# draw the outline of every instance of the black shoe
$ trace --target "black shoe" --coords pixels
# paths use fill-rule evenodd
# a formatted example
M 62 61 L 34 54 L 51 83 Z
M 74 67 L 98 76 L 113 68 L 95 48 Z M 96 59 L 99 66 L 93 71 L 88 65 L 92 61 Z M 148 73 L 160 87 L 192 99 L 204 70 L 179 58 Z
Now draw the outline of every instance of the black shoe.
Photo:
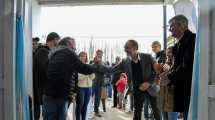
M 118 106 L 112 106 L 112 108 L 116 108 Z
M 104 109 L 103 112 L 106 112 L 106 109 Z
M 150 116 L 148 115 L 144 115 L 144 118 L 147 119 L 145 120 L 150 119 Z

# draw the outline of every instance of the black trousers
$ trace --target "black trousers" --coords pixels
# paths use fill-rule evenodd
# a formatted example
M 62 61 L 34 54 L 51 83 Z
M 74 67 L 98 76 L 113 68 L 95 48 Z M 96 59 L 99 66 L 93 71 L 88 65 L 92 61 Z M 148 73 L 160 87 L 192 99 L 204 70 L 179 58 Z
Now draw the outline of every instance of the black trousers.
M 116 107 L 117 107 L 117 100 L 118 102 L 117 95 L 117 88 L 113 83 L 113 106 Z
M 34 120 L 39 120 L 40 118 L 41 111 L 40 108 L 40 104 L 38 103 L 39 104 L 34 104 Z
M 149 101 L 150 99 L 151 106 L 155 120 L 161 120 L 161 114 L 157 106 L 157 102 L 156 97 L 153 97 L 148 94 L 148 92 L 143 92 L 137 89 L 134 89 L 133 93 L 134 91 L 134 115 L 133 120 L 141 120 L 142 114 L 143 105 L 145 96 L 149 96 Z

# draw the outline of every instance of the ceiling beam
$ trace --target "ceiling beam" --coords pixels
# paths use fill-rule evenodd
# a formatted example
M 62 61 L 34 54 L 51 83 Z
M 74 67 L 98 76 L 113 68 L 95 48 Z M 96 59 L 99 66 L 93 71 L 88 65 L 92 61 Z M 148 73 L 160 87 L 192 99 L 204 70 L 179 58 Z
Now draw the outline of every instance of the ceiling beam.
M 137 4 L 163 4 L 165 0 L 38 0 L 40 5 L 47 6 L 74 6 L 91 5 L 119 5 L 119 4 L 123 5 L 126 4 L 124 5 Z

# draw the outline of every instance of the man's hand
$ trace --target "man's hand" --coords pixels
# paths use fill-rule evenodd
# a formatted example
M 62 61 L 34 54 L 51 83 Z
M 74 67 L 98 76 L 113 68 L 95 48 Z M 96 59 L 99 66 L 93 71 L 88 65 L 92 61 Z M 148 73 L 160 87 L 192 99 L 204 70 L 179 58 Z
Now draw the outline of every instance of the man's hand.
M 142 83 L 139 87 L 139 90 L 144 91 L 145 91 L 150 87 L 150 83 L 146 82 Z
M 167 74 L 169 73 L 166 72 L 162 73 L 159 75 L 160 79 L 160 85 L 163 86 L 167 86 L 170 82 L 170 81 L 167 76 Z
M 164 64 L 163 67 L 163 71 L 165 71 L 165 72 L 170 70 L 170 65 L 166 64 Z

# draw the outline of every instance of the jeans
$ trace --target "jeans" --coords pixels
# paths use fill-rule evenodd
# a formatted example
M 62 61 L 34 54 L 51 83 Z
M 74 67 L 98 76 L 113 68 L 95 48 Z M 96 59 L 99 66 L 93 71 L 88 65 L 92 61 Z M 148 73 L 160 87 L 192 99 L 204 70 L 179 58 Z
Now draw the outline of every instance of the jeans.
M 149 104 L 150 106 L 149 96 L 147 95 L 145 95 L 144 106 L 144 116 L 145 118 L 149 118 Z
M 150 96 L 148 92 L 143 92 L 137 89 L 134 89 L 133 94 L 134 92 L 134 115 L 133 120 L 141 120 L 143 105 L 143 104 L 145 100 L 145 96 L 149 96 L 149 98 L 151 105 L 153 113 L 155 120 L 161 120 L 161 115 L 159 109 L 157 107 L 157 102 L 156 97 L 154 97 Z
M 93 94 L 95 94 L 94 107 L 94 112 L 97 113 L 99 112 L 99 108 L 101 96 L 101 92 L 102 88 L 101 86 L 93 86 Z
M 68 100 L 67 100 L 64 98 L 57 98 L 49 96 L 44 95 L 43 98 L 43 103 L 44 103 L 43 107 L 44 117 L 43 115 L 44 119 L 45 120 L 66 120 L 67 118 L 68 104 Z
M 80 88 L 77 96 L 76 103 L 77 103 L 76 108 L 76 120 L 86 120 L 86 117 L 87 109 L 90 98 L 92 90 L 91 88 Z
M 131 92 L 129 96 L 130 100 L 130 111 L 133 111 L 134 105 L 134 99 L 133 92 Z
M 168 112 L 168 120 L 177 120 L 178 114 L 178 112 Z
M 163 120 L 177 120 L 178 114 L 177 112 L 162 112 L 162 114 Z
M 112 98 L 112 85 L 110 83 L 107 87 L 108 91 L 108 98 Z

